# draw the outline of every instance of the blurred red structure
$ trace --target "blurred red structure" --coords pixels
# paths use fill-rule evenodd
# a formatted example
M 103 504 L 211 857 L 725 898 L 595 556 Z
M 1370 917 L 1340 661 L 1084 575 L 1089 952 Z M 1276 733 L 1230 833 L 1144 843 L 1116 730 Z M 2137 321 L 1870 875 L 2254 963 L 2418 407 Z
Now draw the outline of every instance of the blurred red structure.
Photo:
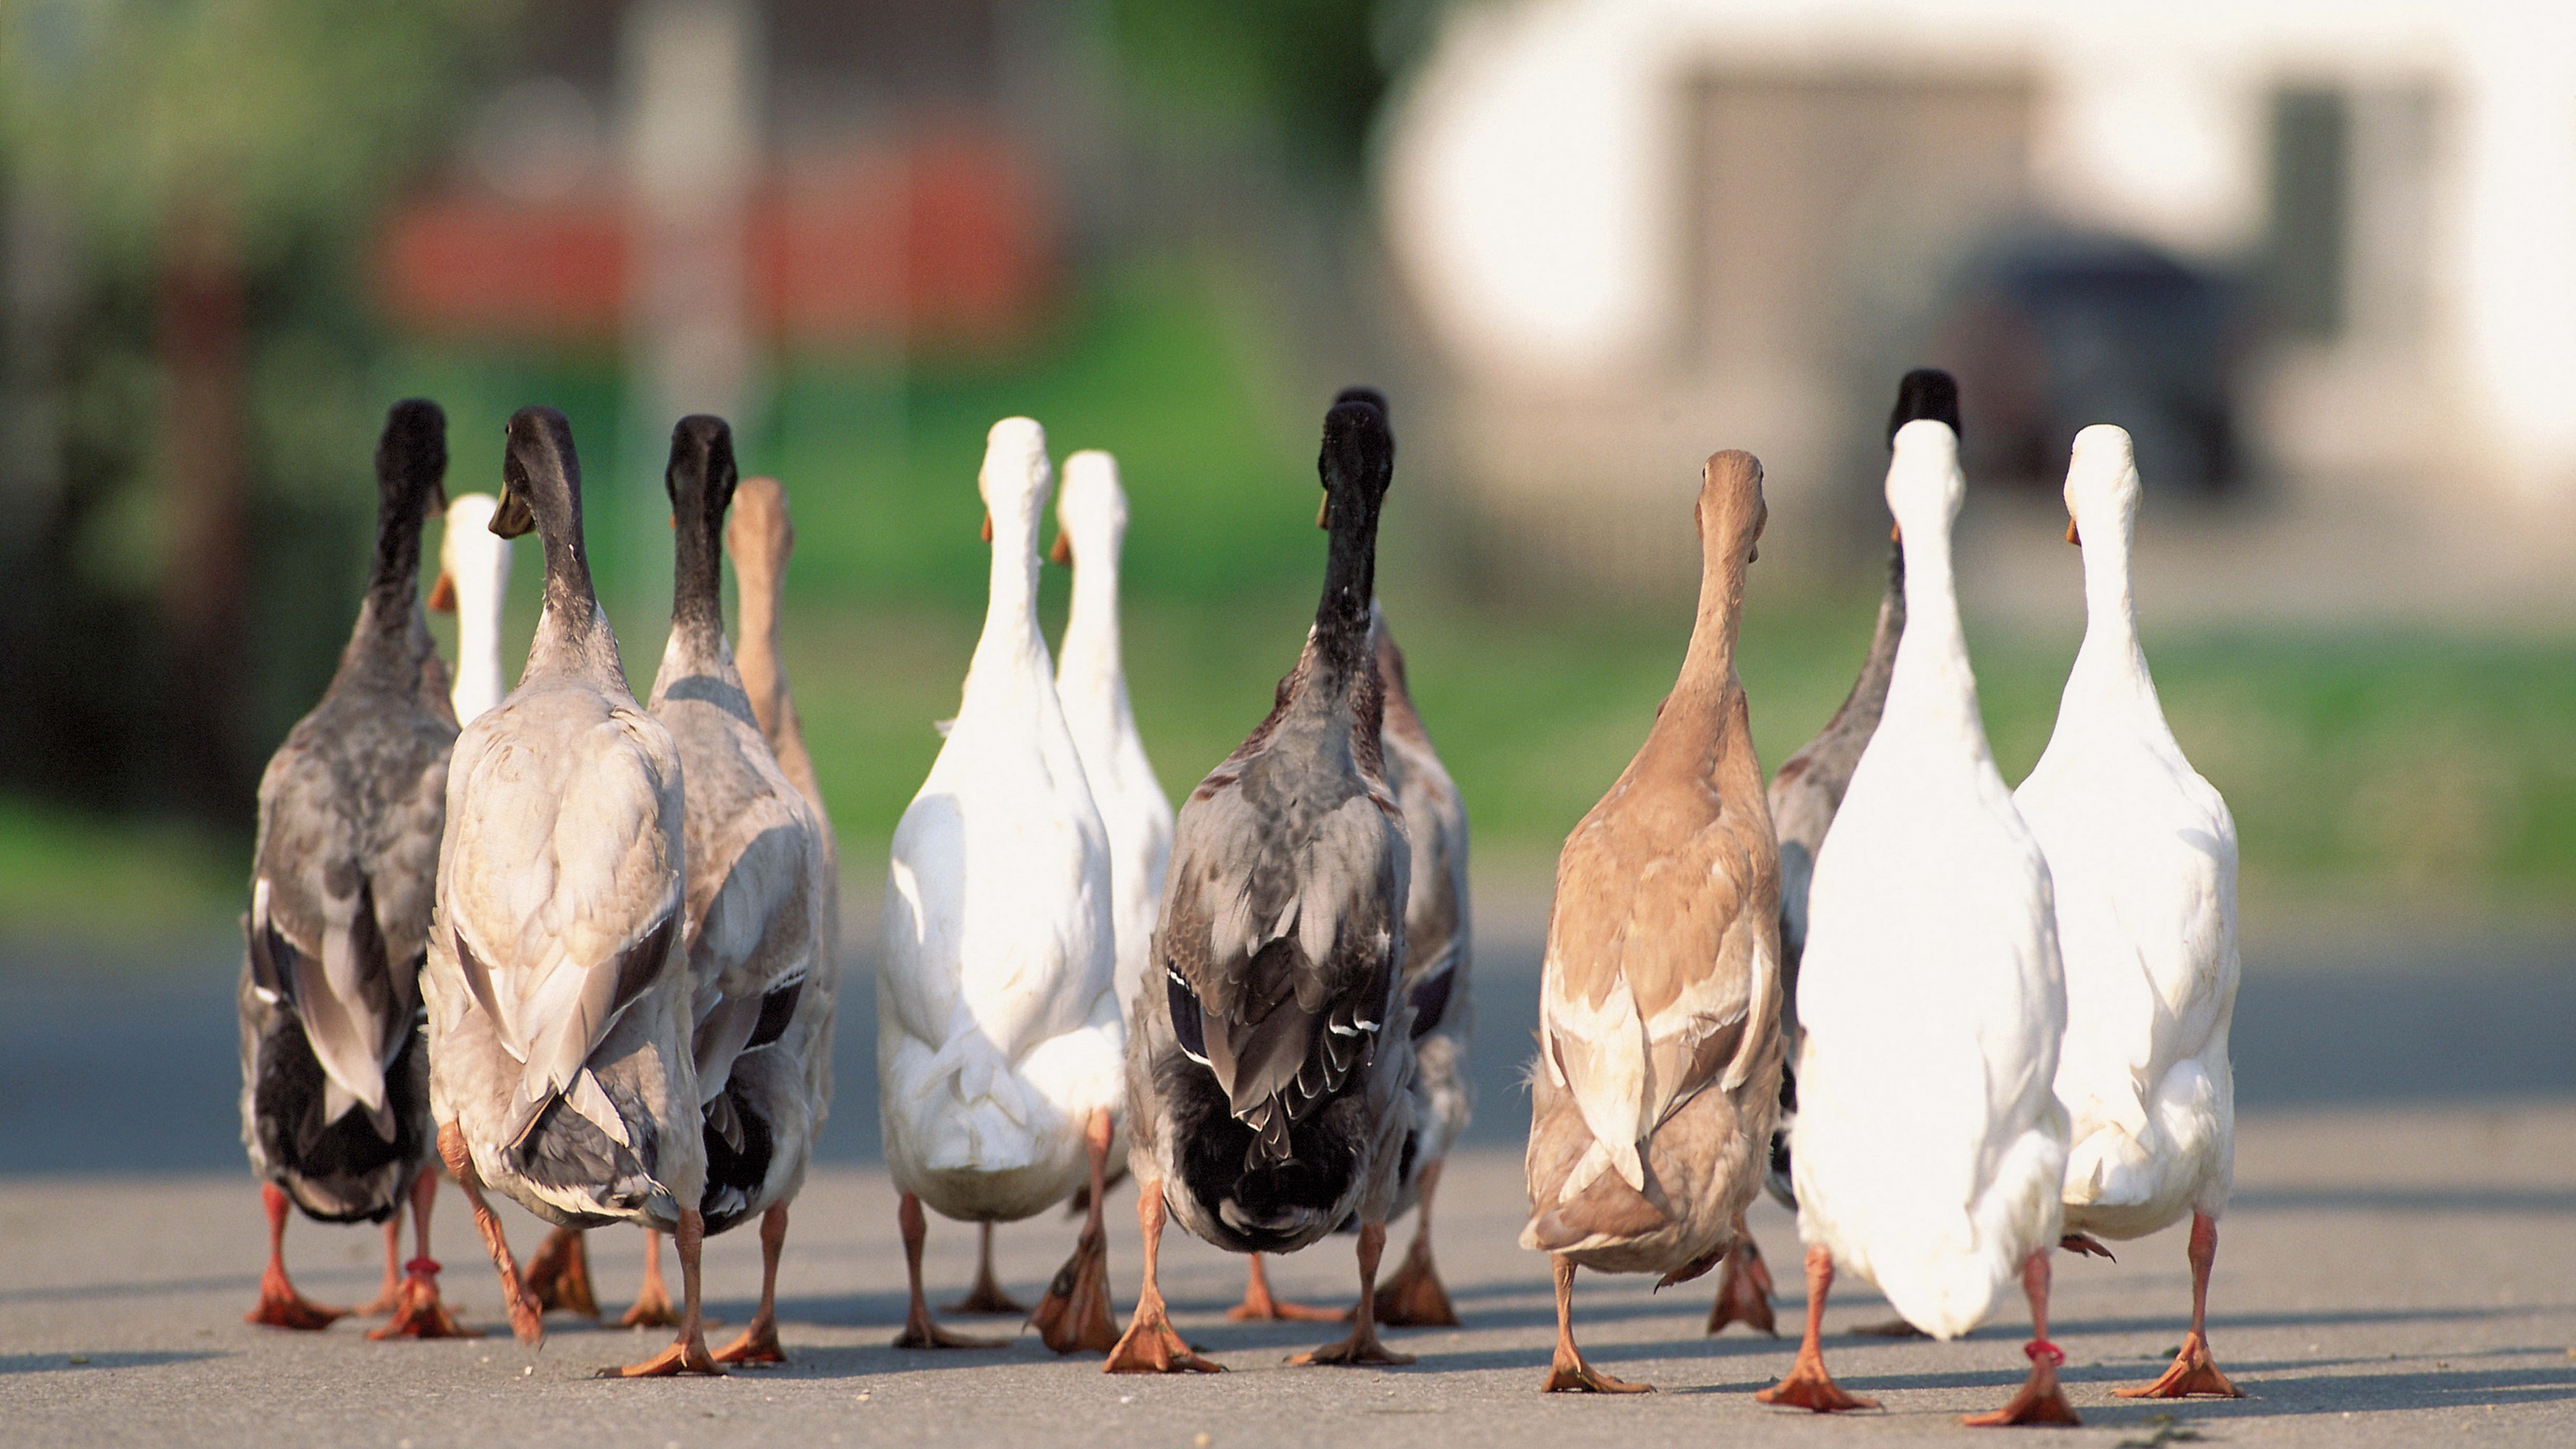
M 780 346 L 820 350 L 871 344 L 979 351 L 1009 348 L 1035 330 L 1052 289 L 1057 239 L 1052 207 L 1029 159 L 1004 136 L 959 126 L 895 147 L 873 147 L 783 166 L 766 179 L 747 208 L 744 239 L 758 318 Z M 388 219 L 377 251 L 376 294 L 397 326 L 429 337 L 546 345 L 613 345 L 624 332 L 633 273 L 628 216 L 621 195 L 603 190 L 547 203 L 518 202 L 460 183 L 399 204 Z

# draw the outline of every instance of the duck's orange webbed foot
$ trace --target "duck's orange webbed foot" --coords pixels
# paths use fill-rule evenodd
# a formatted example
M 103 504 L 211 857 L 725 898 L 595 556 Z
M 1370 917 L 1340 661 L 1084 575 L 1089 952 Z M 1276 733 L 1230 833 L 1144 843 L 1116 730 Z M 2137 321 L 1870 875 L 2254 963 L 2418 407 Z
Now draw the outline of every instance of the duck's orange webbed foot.
M 1705 1331 L 1714 1336 L 1732 1323 L 1742 1323 L 1766 1335 L 1777 1336 L 1776 1320 L 1772 1306 L 1773 1281 L 1754 1241 L 1749 1236 L 1738 1238 L 1722 1262 L 1720 1282 Z
M 1754 1394 L 1758 1403 L 1807 1409 L 1819 1413 L 1827 1413 L 1879 1408 L 1878 1401 L 1843 1391 L 1827 1371 L 1820 1354 L 1809 1354 L 1803 1347 L 1789 1374 L 1779 1382 Z
M 777 1337 L 774 1318 L 755 1318 L 735 1340 L 713 1355 L 714 1361 L 721 1364 L 749 1367 L 781 1366 L 788 1362 Z
M 485 1336 L 479 1331 L 460 1326 L 443 1304 L 437 1281 L 442 1265 L 426 1257 L 409 1260 L 399 1300 L 390 1321 L 366 1334 L 369 1339 L 379 1341 L 404 1337 L 420 1339 L 475 1339 Z
M 601 1316 L 588 1267 L 585 1232 L 578 1229 L 559 1227 L 551 1231 L 522 1269 L 522 1283 L 542 1311 L 564 1311 L 595 1320 Z M 675 1314 L 659 1326 L 675 1326 L 678 1320 Z
M 2187 1335 L 2176 1358 L 2163 1375 L 2150 1384 L 2116 1389 L 2118 1396 L 2125 1398 L 2180 1398 L 2194 1396 L 2240 1398 L 2245 1396 L 2216 1366 L 2202 1334 L 2193 1332 Z
M 1433 1262 L 1427 1234 L 1417 1234 L 1397 1272 L 1377 1290 L 1374 1312 L 1378 1322 L 1391 1327 L 1459 1327 L 1460 1321 Z M 1344 1317 L 1357 1314 L 1356 1304 Z
M 1561 1343 L 1552 1362 L 1550 1374 L 1540 1390 L 1544 1393 L 1581 1393 L 1636 1394 L 1656 1392 L 1653 1385 L 1619 1379 L 1590 1365 L 1581 1355 Z
M 1398 1353 L 1384 1346 L 1377 1336 L 1373 1322 L 1355 1326 L 1353 1332 L 1343 1340 L 1292 1356 L 1286 1362 L 1296 1366 L 1406 1366 L 1416 1362 L 1415 1356 Z
M 1987 1414 L 1964 1416 L 1959 1422 L 1968 1427 L 2026 1426 L 2035 1425 L 2080 1425 L 2081 1418 L 2063 1396 L 2055 1370 L 2063 1361 L 2063 1351 L 2045 1340 L 2034 1340 L 2024 1348 L 2032 1363 L 2031 1375 L 2004 1408 Z
M 709 1351 L 702 1335 L 693 1335 L 683 1342 L 676 1342 L 652 1358 L 636 1364 L 600 1370 L 596 1376 L 602 1378 L 627 1378 L 668 1377 L 686 1375 L 724 1376 L 726 1372 Z
M 245 1323 L 301 1331 L 318 1331 L 328 1327 L 340 1317 L 347 1316 L 349 1310 L 316 1304 L 302 1295 L 280 1269 L 272 1268 L 263 1275 L 260 1300 L 255 1308 L 244 1316 Z
M 1079 1351 L 1108 1352 L 1122 1340 L 1111 1313 L 1105 1235 L 1096 1222 L 1083 1231 L 1072 1254 L 1058 1271 L 1030 1319 L 1048 1348 L 1062 1355 Z
M 1356 1310 L 1335 1310 L 1279 1300 L 1271 1290 L 1261 1254 L 1252 1254 L 1249 1260 L 1244 1298 L 1239 1304 L 1226 1310 L 1229 1321 L 1287 1322 L 1291 1321 L 1338 1322 L 1347 1320 Z
M 1130 1326 L 1109 1352 L 1103 1366 L 1104 1373 L 1223 1373 L 1223 1366 L 1202 1356 L 1178 1334 L 1158 1293 L 1141 1299 Z

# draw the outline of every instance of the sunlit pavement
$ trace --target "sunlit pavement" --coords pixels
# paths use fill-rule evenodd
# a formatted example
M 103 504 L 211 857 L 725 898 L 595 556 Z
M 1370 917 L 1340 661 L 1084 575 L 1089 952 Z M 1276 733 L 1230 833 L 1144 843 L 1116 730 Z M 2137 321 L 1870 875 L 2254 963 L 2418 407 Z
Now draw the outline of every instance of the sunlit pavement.
M 1544 1259 L 1514 1246 L 1523 1214 L 1516 1142 L 1527 1121 L 1515 1074 L 1535 1019 L 1536 942 L 1486 947 L 1478 964 L 1480 1122 L 1440 1196 L 1439 1256 L 1466 1327 L 1390 1335 L 1419 1365 L 1395 1370 L 1288 1369 L 1284 1357 L 1325 1337 L 1312 1325 L 1240 1326 L 1222 1317 L 1241 1290 L 1241 1262 L 1176 1233 L 1166 1242 L 1166 1283 L 1183 1330 L 1235 1373 L 1212 1379 L 1106 1378 L 1094 1359 L 1056 1360 L 1028 1333 L 1000 1352 L 901 1353 L 886 1346 L 903 1312 L 891 1190 L 875 1167 L 867 985 L 847 989 L 831 1156 L 796 1206 L 781 1297 L 788 1368 L 708 1381 L 601 1383 L 588 1375 L 657 1350 L 662 1338 L 563 1320 L 533 1355 L 507 1338 L 491 1273 L 457 1193 L 441 1193 L 436 1246 L 450 1303 L 495 1340 L 375 1345 L 353 1321 L 310 1336 L 244 1326 L 264 1252 L 263 1218 L 237 1142 L 229 963 L 213 948 L 187 970 L 87 972 L 61 960 L 0 960 L 12 1007 L 0 1016 L 0 1445 L 579 1445 L 1068 1444 L 1611 1445 L 1976 1441 L 1953 1417 L 2000 1404 L 2025 1367 L 2018 1300 L 1972 1338 L 1949 1345 L 1834 1336 L 1827 1351 L 1841 1380 L 1886 1410 L 1832 1421 L 1755 1405 L 1750 1394 L 1787 1367 L 1791 1341 L 1702 1334 L 1711 1280 L 1650 1294 L 1645 1279 L 1581 1278 L 1577 1330 L 1602 1367 L 1664 1392 L 1619 1400 L 1538 1396 L 1554 1327 Z M 2215 1353 L 2249 1398 L 2158 1406 L 2114 1399 L 2113 1387 L 2152 1378 L 2179 1338 L 2189 1302 L 2181 1232 L 2118 1247 L 2118 1264 L 2060 1256 L 2054 1326 L 2085 1429 L 2051 1433 L 2064 1443 L 2399 1444 L 2576 1444 L 2576 982 L 2560 946 L 2487 944 L 2335 958 L 2252 952 L 2236 1030 L 2244 1103 L 2236 1204 L 2224 1221 L 2211 1317 Z M 295 1221 L 287 1247 L 300 1287 L 323 1302 L 371 1297 L 379 1270 L 380 1234 Z M 1013 1292 L 1032 1299 L 1072 1242 L 1073 1224 L 1051 1216 L 1001 1231 L 1002 1264 Z M 742 1231 L 709 1243 L 709 1303 L 732 1327 L 747 1319 L 758 1281 L 757 1242 Z M 1354 1288 L 1350 1240 L 1336 1238 L 1278 1265 L 1284 1295 L 1341 1303 Z M 1802 1312 L 1794 1225 L 1766 1201 L 1752 1220 L 1780 1286 L 1783 1329 Z M 638 1236 L 623 1228 L 594 1235 L 594 1267 L 612 1317 L 639 1277 Z M 933 1219 L 930 1269 L 936 1303 L 962 1294 L 971 1271 L 972 1229 Z M 1111 1199 L 1113 1277 L 1122 1308 L 1132 1303 L 1138 1265 L 1131 1190 Z M 1886 1318 L 1883 1302 L 1853 1283 L 1827 1313 L 1833 1332 Z M 520 1251 L 536 1244 L 536 1222 L 505 1208 Z
M 1846 1386 L 1884 1401 L 1884 1412 L 1832 1421 L 1755 1405 L 1750 1395 L 1788 1365 L 1790 1341 L 1702 1334 L 1709 1282 L 1648 1294 L 1644 1279 L 1580 1279 L 1577 1329 L 1605 1369 L 1658 1384 L 1660 1395 L 1618 1400 L 1539 1396 L 1553 1326 L 1544 1259 L 1513 1246 L 1521 1217 L 1518 1161 L 1480 1149 L 1450 1171 L 1438 1247 L 1466 1327 L 1392 1335 L 1420 1363 L 1405 1369 L 1288 1369 L 1284 1356 L 1323 1337 L 1313 1325 L 1235 1326 L 1221 1312 L 1240 1290 L 1240 1261 L 1182 1238 L 1166 1250 L 1166 1280 L 1182 1329 L 1233 1372 L 1217 1378 L 1107 1378 L 1090 1356 L 1060 1361 L 1023 1333 L 1004 1351 L 904 1352 L 886 1346 L 903 1312 L 892 1194 L 881 1172 L 846 1168 L 820 1173 L 797 1205 L 782 1295 L 782 1336 L 793 1364 L 716 1381 L 597 1382 L 593 1371 L 658 1349 L 662 1334 L 604 1330 L 558 1316 L 541 1352 L 521 1350 L 500 1326 L 495 1284 L 455 1193 L 442 1195 L 436 1243 L 451 1304 L 497 1337 L 474 1343 L 368 1343 L 354 1322 L 312 1335 L 243 1326 L 264 1248 L 256 1196 L 242 1174 L 18 1180 L 0 1188 L 0 1438 L 14 1445 L 959 1444 L 1242 1445 L 1752 1444 L 1960 1440 L 1954 1415 L 1999 1404 L 2024 1367 L 2019 1304 L 1967 1340 L 1945 1345 L 1831 1337 L 1829 1359 Z M 2178 1338 L 2189 1290 L 2179 1232 L 2122 1247 L 2117 1265 L 2060 1258 L 2056 1320 L 2070 1394 L 2088 1423 L 2065 1442 L 2295 1444 L 2576 1443 L 2576 1106 L 2340 1111 L 2264 1115 L 2243 1124 L 2238 1202 L 2226 1219 L 2211 1311 L 2214 1350 L 2249 1398 L 2160 1406 L 2115 1400 L 2112 1387 L 2152 1377 Z M 302 1287 L 326 1302 L 371 1294 L 379 1239 L 372 1230 L 295 1225 L 288 1247 Z M 1002 1231 L 1003 1271 L 1016 1294 L 1035 1295 L 1073 1233 L 1052 1215 Z M 739 1325 L 757 1288 L 757 1244 L 741 1233 L 709 1243 L 707 1292 L 715 1314 Z M 1351 1292 L 1350 1240 L 1337 1238 L 1280 1264 L 1282 1292 L 1326 1303 Z M 1764 1204 L 1754 1222 L 1783 1285 L 1782 1323 L 1797 1320 L 1796 1243 L 1787 1215 Z M 972 1230 L 934 1221 L 930 1274 L 939 1295 L 962 1292 L 971 1268 Z M 638 1281 L 638 1235 L 616 1229 L 593 1236 L 603 1301 Z M 1113 1265 L 1123 1304 L 1135 1289 L 1132 1193 L 1114 1195 Z M 1829 1331 L 1884 1318 L 1883 1302 L 1855 1288 L 1828 1310 Z M 532 1247 L 536 1224 L 512 1211 L 513 1241 Z

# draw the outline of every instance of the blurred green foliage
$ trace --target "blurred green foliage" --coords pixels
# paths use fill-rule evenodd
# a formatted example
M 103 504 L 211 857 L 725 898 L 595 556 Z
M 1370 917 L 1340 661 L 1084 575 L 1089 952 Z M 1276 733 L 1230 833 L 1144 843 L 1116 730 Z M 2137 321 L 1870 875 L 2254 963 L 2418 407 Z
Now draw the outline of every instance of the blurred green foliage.
M 1106 0 L 1106 29 L 1122 73 L 1139 85 L 1130 94 L 1227 139 L 1267 142 L 1305 175 L 1346 185 L 1358 177 L 1378 106 L 1392 83 L 1424 49 L 1448 0 Z

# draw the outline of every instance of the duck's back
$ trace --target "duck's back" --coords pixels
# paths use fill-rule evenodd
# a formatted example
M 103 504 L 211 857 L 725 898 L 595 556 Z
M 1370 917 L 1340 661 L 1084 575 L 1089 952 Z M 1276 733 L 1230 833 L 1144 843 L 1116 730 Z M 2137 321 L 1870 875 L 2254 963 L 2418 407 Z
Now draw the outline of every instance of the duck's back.
M 240 992 L 244 1135 L 260 1173 L 282 1182 L 307 1210 L 325 1219 L 371 1216 L 392 1210 L 408 1167 L 426 1150 L 428 1081 L 412 1028 L 421 999 L 418 977 L 428 940 L 454 724 L 436 697 L 343 674 L 319 706 L 298 723 L 263 773 L 245 968 Z M 371 1090 L 379 1110 L 347 1117 Z
M 2079 1225 L 2118 1237 L 2155 1230 L 2195 1204 L 2213 1210 L 2224 1204 L 2232 1167 L 2232 1076 L 2226 1044 L 2239 973 L 2234 913 L 2238 844 L 2223 798 L 2187 764 L 2165 729 L 2140 730 L 2105 720 L 2062 729 L 2016 796 L 2052 866 L 2067 981 L 2068 1031 L 2056 1086 L 2074 1121 L 2066 1197 Z
M 2057 1235 L 2056 1189 L 2064 1171 L 2065 1127 L 2053 1090 L 2064 1001 L 2045 863 L 1985 750 L 1901 717 L 1894 704 L 1854 777 L 1816 865 L 1798 1003 L 1804 1038 L 1794 1163 L 1803 1233 L 1832 1247 L 1838 1263 L 1874 1281 L 1915 1325 L 1948 1338 L 1978 1323 L 2025 1256 Z

